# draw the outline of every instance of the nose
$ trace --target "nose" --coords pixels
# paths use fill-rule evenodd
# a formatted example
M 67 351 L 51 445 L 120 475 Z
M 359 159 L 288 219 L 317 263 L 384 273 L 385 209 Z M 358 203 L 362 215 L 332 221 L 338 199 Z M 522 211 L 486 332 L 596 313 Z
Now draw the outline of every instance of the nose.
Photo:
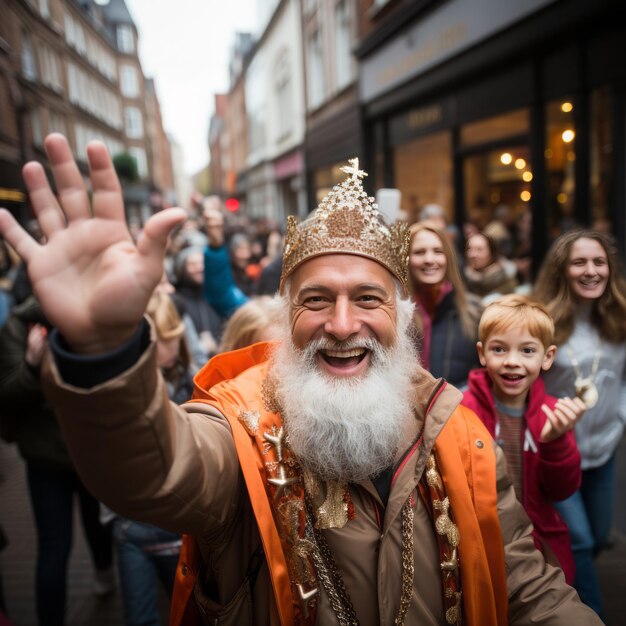
M 508 350 L 504 361 L 504 365 L 512 367 L 518 365 L 519 361 L 519 353 L 515 350 Z
M 589 260 L 585 265 L 584 269 L 584 273 L 588 275 L 592 275 L 596 273 L 596 270 L 595 265 L 592 260 Z
M 338 298 L 329 311 L 329 316 L 324 325 L 324 329 L 327 334 L 333 336 L 336 340 L 341 341 L 348 339 L 351 336 L 357 334 L 360 330 L 362 325 L 350 301 L 346 298 Z

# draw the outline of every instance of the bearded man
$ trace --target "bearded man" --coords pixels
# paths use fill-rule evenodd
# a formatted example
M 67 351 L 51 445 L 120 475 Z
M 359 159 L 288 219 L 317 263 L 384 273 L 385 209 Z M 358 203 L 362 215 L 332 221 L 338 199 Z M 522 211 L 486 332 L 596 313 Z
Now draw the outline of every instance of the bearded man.
M 72 456 L 87 486 L 117 513 L 187 534 L 177 578 L 171 623 L 249 625 L 361 624 L 600 624 L 598 619 L 565 583 L 562 572 L 546 564 L 533 543 L 530 524 L 505 473 L 503 457 L 473 413 L 460 407 L 461 393 L 422 370 L 409 333 L 412 305 L 406 300 L 408 239 L 404 225 L 387 226 L 362 188 L 357 161 L 346 169 L 348 176 L 300 226 L 290 221 L 286 240 L 277 317 L 283 334 L 277 346 L 262 344 L 216 357 L 197 375 L 194 399 L 182 407 L 170 404 L 155 362 L 154 334 L 141 314 L 160 276 L 167 233 L 185 217 L 179 209 L 164 211 L 150 218 L 136 247 L 127 232 L 119 184 L 104 145 L 94 142 L 87 148 L 94 197 L 91 211 L 81 175 L 62 136 L 52 134 L 45 143 L 59 195 L 59 207 L 40 164 L 28 163 L 23 170 L 31 201 L 48 243 L 39 246 L 4 210 L 0 215 L 0 231 L 26 261 L 34 290 L 55 330 L 51 336 L 52 355 L 47 362 L 47 394 L 59 417 Z

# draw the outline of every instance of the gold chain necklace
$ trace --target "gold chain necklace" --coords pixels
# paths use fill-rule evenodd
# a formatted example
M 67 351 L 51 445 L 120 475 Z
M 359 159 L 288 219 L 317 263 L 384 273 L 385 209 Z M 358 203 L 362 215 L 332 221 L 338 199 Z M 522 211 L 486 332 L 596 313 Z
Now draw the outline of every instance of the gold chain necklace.
M 322 532 L 315 529 L 310 501 L 306 498 L 307 518 L 305 536 L 318 548 L 312 551 L 312 559 L 315 565 L 318 577 L 324 587 L 334 613 L 340 626 L 360 626 L 355 610 L 329 546 Z M 414 521 L 414 513 L 411 501 L 412 493 L 403 506 L 402 511 L 402 589 L 398 613 L 394 622 L 394 626 L 404 626 L 406 615 L 411 602 L 414 578 L 414 535 L 413 531 Z
M 431 452 L 428 458 L 425 475 L 419 485 L 419 491 L 428 503 L 433 519 L 440 549 L 442 577 L 446 622 L 451 625 L 462 626 L 462 598 L 459 559 L 457 553 L 459 538 L 458 529 L 450 517 L 450 503 L 443 491 L 443 483 L 434 454 Z M 305 537 L 314 548 L 311 552 L 317 575 L 325 590 L 334 613 L 340 626 L 360 626 L 355 610 L 329 546 L 322 532 L 315 527 L 310 499 L 305 496 L 306 521 L 305 526 Z M 407 613 L 411 603 L 414 584 L 414 514 L 413 491 L 403 506 L 401 527 L 402 541 L 402 586 L 400 604 L 393 626 L 404 626 Z

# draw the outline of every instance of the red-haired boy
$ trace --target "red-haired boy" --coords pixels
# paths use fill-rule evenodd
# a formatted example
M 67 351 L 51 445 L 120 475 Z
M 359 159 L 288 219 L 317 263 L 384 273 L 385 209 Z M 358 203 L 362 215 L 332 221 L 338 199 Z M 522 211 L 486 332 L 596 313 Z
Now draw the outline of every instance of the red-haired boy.
M 522 502 L 534 526 L 535 542 L 548 561 L 561 566 L 568 583 L 572 583 L 575 569 L 567 527 L 551 503 L 566 498 L 576 491 L 581 481 L 580 456 L 572 429 L 586 408 L 581 400 L 567 398 L 557 399 L 547 395 L 539 373 L 551 367 L 556 351 L 553 344 L 554 326 L 552 318 L 543 306 L 523 296 L 509 295 L 498 299 L 485 308 L 479 324 L 477 350 L 483 368 L 470 371 L 463 404 L 475 411 L 503 450 L 518 499 Z

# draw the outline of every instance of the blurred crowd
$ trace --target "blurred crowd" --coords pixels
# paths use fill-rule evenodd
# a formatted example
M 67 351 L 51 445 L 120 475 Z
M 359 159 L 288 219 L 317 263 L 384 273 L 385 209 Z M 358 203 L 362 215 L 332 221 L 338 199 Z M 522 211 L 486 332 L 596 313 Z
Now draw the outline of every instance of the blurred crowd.
M 586 397 L 586 414 L 576 426 L 582 476 L 557 511 L 569 529 L 571 548 L 578 574 L 569 576 L 585 602 L 602 615 L 599 589 L 592 560 L 607 541 L 612 507 L 615 453 L 626 417 L 626 331 L 623 323 L 626 299 L 622 271 L 610 237 L 593 231 L 570 231 L 556 239 L 533 286 L 531 272 L 530 213 L 516 215 L 506 206 L 497 207 L 492 220 L 483 224 L 467 223 L 462 232 L 447 222 L 444 210 L 437 205 L 425 205 L 410 230 L 409 272 L 415 309 L 416 336 L 423 364 L 435 377 L 441 377 L 465 391 L 471 371 L 485 365 L 476 348 L 481 316 L 485 308 L 505 294 L 532 294 L 556 321 L 557 358 L 545 381 L 547 391 L 557 397 L 573 397 L 580 391 L 567 384 L 569 380 L 589 379 L 599 398 Z M 108 595 L 119 580 L 126 624 L 160 624 L 156 598 L 158 581 L 171 593 L 181 538 L 163 530 L 121 517 L 102 506 L 87 492 L 72 466 L 54 417 L 43 397 L 39 377 L 49 327 L 31 291 L 24 267 L 11 249 L 0 240 L 0 404 L 3 408 L 2 438 L 17 445 L 25 463 L 38 540 L 36 595 L 39 624 L 57 626 L 64 623 L 67 565 L 71 542 L 73 495 L 79 495 L 82 522 L 94 562 L 94 594 Z M 158 361 L 171 398 L 181 403 L 191 397 L 194 374 L 215 354 L 273 338 L 273 296 L 278 291 L 284 237 L 281 225 L 225 210 L 218 196 L 207 197 L 170 237 L 162 277 L 146 311 L 158 336 Z M 10 420 L 17 411 L 29 419 Z M 530 509 L 522 486 L 519 497 Z

